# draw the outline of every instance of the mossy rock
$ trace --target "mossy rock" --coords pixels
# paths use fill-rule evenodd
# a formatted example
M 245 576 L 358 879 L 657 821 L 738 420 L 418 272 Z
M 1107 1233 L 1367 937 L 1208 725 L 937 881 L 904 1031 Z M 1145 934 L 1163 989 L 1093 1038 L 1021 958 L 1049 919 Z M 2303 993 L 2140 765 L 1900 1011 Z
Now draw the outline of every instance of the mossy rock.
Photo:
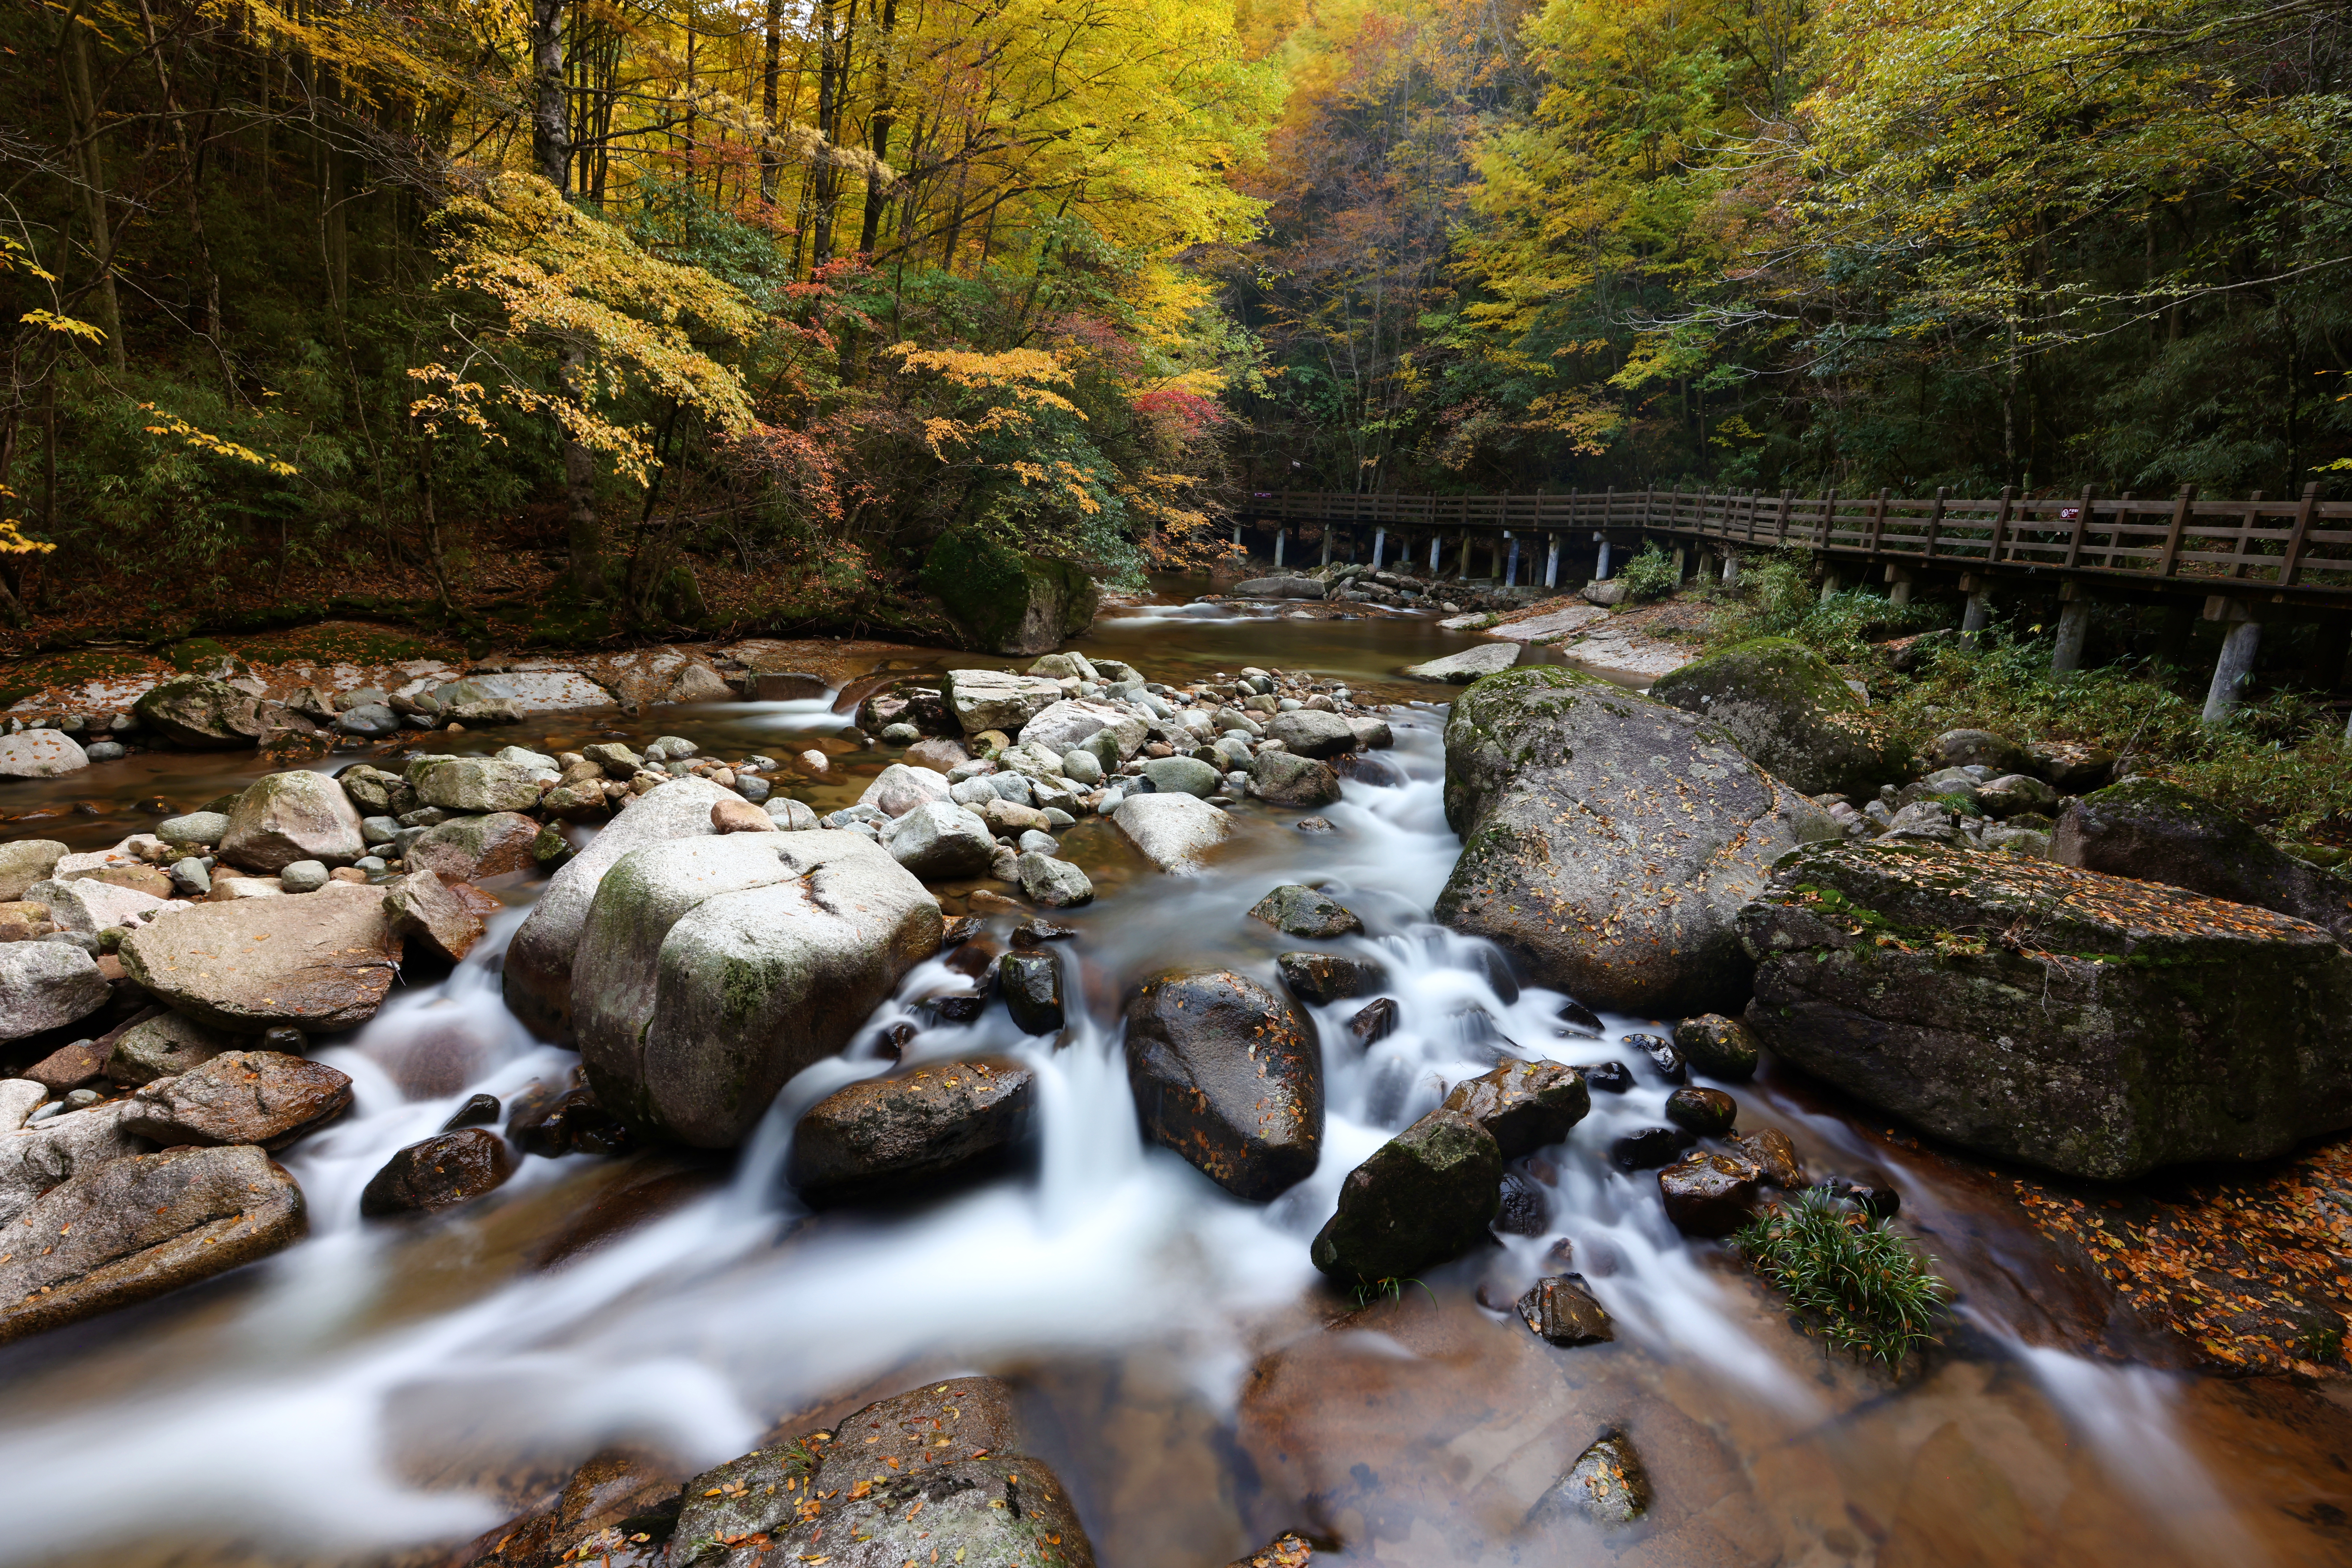
M 1731 645 L 1660 678 L 1650 690 L 1653 698 L 1722 724 L 1748 757 L 1805 795 L 1834 792 L 1860 800 L 1904 776 L 1905 750 L 1871 717 L 1865 706 L 1820 654 L 1790 639 L 1768 636 Z
M 2352 880 L 2289 853 L 2263 838 L 2252 826 L 2200 797 L 2156 778 L 2135 776 L 2070 803 L 2053 832 L 2051 857 L 2063 863 L 2114 875 L 2162 883 L 2307 920 L 2332 932 L 2339 941 L 2352 941 Z
M 2352 1122 L 2352 958 L 2320 927 L 2265 910 L 2022 856 L 1883 841 L 1799 849 L 1776 866 L 1769 887 L 1739 914 L 1740 936 L 1759 967 L 1746 1021 L 1779 1057 L 1922 1129 L 1977 1152 L 2088 1178 L 2116 1181 L 2186 1162 L 2267 1158 Z
M 1098 605 L 1098 589 L 1084 570 L 1066 562 L 1024 554 L 979 530 L 961 528 L 940 536 L 928 553 L 919 580 L 974 645 L 1006 655 L 1045 653 L 1091 625 Z

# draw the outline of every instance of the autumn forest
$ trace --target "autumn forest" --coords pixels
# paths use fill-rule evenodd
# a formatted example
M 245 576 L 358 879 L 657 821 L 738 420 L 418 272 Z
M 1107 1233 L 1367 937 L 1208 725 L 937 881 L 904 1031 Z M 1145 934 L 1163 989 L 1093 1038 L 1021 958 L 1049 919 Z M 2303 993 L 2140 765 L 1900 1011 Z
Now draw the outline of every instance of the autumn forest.
M 0 614 L 18 640 L 173 619 L 185 627 L 360 604 L 457 622 L 520 604 L 570 638 L 706 625 L 908 625 L 902 599 L 943 536 L 987 539 L 1117 580 L 1209 556 L 1237 493 L 1273 486 L 1433 492 L 1692 484 L 1723 487 L 2289 492 L 2352 469 L 2352 16 L 2323 0 L 42 0 L 0 15 Z

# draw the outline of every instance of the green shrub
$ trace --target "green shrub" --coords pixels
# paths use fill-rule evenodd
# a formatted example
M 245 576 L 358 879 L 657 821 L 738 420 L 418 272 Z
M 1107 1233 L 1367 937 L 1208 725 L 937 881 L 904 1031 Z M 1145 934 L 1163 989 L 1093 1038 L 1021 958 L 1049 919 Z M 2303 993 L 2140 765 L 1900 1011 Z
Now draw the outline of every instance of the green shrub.
M 1818 1189 L 1802 1194 L 1792 1204 L 1769 1207 L 1733 1238 L 1733 1244 L 1759 1273 L 1784 1292 L 1800 1324 L 1847 1353 L 1895 1368 L 1913 1351 L 1933 1342 L 1932 1323 L 1943 1306 L 1948 1289 L 1913 1246 L 1881 1222 L 1850 1211 Z
M 1859 663 L 1869 658 L 1872 641 L 1934 628 L 1950 621 L 1949 608 L 1926 601 L 1900 606 L 1876 594 L 1853 589 L 1822 597 L 1811 585 L 1808 555 L 1800 549 L 1757 552 L 1745 558 L 1741 576 L 1742 599 L 1717 620 L 1712 635 L 1723 644 L 1764 636 L 1784 636 L 1806 644 L 1833 664 Z
M 1626 600 L 1632 602 L 1648 602 L 1665 597 L 1679 586 L 1679 570 L 1674 559 L 1653 542 L 1625 562 L 1618 576 L 1626 584 Z

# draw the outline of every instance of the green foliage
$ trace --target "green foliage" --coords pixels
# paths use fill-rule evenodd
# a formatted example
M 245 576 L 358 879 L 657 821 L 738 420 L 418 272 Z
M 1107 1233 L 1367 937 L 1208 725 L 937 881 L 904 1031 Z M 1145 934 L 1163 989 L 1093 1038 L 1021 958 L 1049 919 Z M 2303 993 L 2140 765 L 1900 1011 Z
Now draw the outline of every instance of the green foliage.
M 1618 575 L 1625 581 L 1627 601 L 1634 602 L 1647 602 L 1664 598 L 1679 585 L 1679 570 L 1675 559 L 1667 554 L 1654 541 L 1626 561 Z
M 1933 1325 L 1948 1291 L 1914 1246 L 1882 1222 L 1851 1211 L 1825 1193 L 1816 1190 L 1800 1195 L 1793 1203 L 1770 1206 L 1732 1238 L 1733 1244 L 1762 1277 L 1783 1291 L 1798 1322 L 1838 1349 L 1891 1368 L 1898 1367 L 1911 1353 L 1934 1342 Z
M 1715 625 L 1714 635 L 1724 643 L 1763 636 L 1785 637 L 1807 646 L 1833 664 L 1851 664 L 1869 659 L 1871 643 L 1889 636 L 1930 629 L 1949 622 L 1949 609 L 1928 601 L 1898 607 L 1884 597 L 1853 589 L 1821 597 L 1810 580 L 1810 558 L 1801 550 L 1787 549 L 1753 553 L 1743 559 L 1741 573 L 1742 600 L 1727 610 Z

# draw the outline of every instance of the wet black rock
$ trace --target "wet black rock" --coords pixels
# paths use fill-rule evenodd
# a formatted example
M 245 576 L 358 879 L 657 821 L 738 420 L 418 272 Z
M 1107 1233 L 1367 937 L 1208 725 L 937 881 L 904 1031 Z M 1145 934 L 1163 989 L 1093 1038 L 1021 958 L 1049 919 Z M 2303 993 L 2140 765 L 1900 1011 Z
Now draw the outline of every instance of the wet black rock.
M 1680 1084 L 1687 1081 L 1687 1065 L 1670 1040 L 1659 1036 L 1645 1034 L 1627 1034 L 1620 1043 L 1640 1052 L 1648 1060 L 1659 1075 L 1670 1083 Z
M 1358 997 L 1379 989 L 1388 982 L 1386 971 L 1378 962 L 1330 954 L 1301 951 L 1278 955 L 1276 967 L 1289 990 L 1303 1001 L 1316 1005 Z
M 1757 1167 L 1742 1158 L 1702 1150 L 1691 1150 L 1682 1160 L 1659 1172 L 1660 1191 L 1667 1217 L 1686 1235 L 1721 1239 L 1742 1228 L 1753 1215 L 1757 1206 Z
M 1597 1013 L 1571 999 L 1564 1002 L 1555 1015 L 1563 1026 L 1562 1034 L 1581 1038 L 1599 1039 L 1605 1035 L 1605 1027 Z
M 1629 1438 L 1613 1431 L 1601 1437 L 1581 1453 L 1568 1473 L 1545 1496 L 1534 1511 L 1538 1516 L 1558 1512 L 1578 1514 L 1607 1528 L 1631 1524 L 1649 1511 L 1653 1499 L 1652 1484 Z
M 1581 1073 L 1575 1068 L 1547 1061 L 1507 1062 L 1484 1075 L 1454 1085 L 1444 1102 L 1444 1108 L 1471 1117 L 1494 1136 L 1505 1159 L 1514 1159 L 1563 1140 L 1591 1109 L 1590 1093 Z
M 1057 1034 L 1065 1023 L 1062 974 L 1058 956 L 1049 951 L 1008 953 L 997 964 L 998 984 L 1013 1020 L 1025 1034 L 1037 1035 Z
M 1250 917 L 1264 922 L 1289 936 L 1327 938 L 1362 933 L 1362 922 L 1356 915 L 1320 892 L 1299 884 L 1283 884 L 1273 889 L 1247 912 Z
M 1738 1108 L 1735 1099 L 1719 1090 L 1686 1086 L 1675 1090 L 1668 1097 L 1664 1111 L 1669 1123 L 1704 1137 L 1720 1136 L 1729 1132 L 1737 1123 Z
M 501 1112 L 501 1105 L 498 1097 L 486 1093 L 476 1093 L 469 1096 L 445 1123 L 441 1132 L 449 1133 L 463 1128 L 489 1125 L 496 1123 Z
M 1003 1169 L 1025 1133 L 1034 1103 L 1034 1075 L 1026 1068 L 997 1059 L 925 1063 L 911 1071 L 850 1083 L 805 1113 L 795 1131 L 785 1178 L 812 1206 L 824 1207 L 960 1185 Z
M 1790 1138 L 1778 1128 L 1760 1128 L 1748 1134 L 1732 1135 L 1727 1141 L 1733 1151 L 1757 1165 L 1766 1184 L 1791 1192 L 1807 1186 L 1806 1171 Z
M 399 1150 L 368 1182 L 360 1198 L 361 1214 L 369 1218 L 434 1212 L 464 1203 L 500 1186 L 513 1173 L 513 1162 L 505 1140 L 487 1128 L 477 1126 L 442 1134 Z
M 1727 1082 L 1745 1082 L 1752 1077 L 1759 1061 L 1759 1044 L 1754 1033 L 1743 1022 L 1719 1014 L 1706 1014 L 1683 1019 L 1675 1026 L 1673 1043 L 1689 1067 L 1706 1075 Z
M 1610 1316 L 1586 1287 L 1581 1275 L 1570 1273 L 1540 1279 L 1515 1303 L 1521 1317 L 1537 1335 L 1558 1346 L 1574 1346 L 1613 1340 L 1613 1328 Z
M 877 1052 L 887 1060 L 898 1061 L 918 1037 L 919 1031 L 912 1023 L 902 1020 L 886 1028 L 877 1034 L 876 1044 Z
M 1833 1177 L 1822 1184 L 1822 1189 L 1832 1197 L 1850 1203 L 1866 1215 L 1878 1218 L 1891 1218 L 1900 1210 L 1900 1193 L 1889 1186 L 1862 1184 L 1842 1177 Z
M 628 1153 L 635 1141 L 626 1124 L 600 1104 L 593 1089 L 583 1085 L 567 1089 L 538 1105 L 519 1101 L 508 1127 L 508 1134 L 523 1153 L 558 1158 L 574 1153 L 610 1156 Z
M 1042 919 L 1032 919 L 1014 928 L 1011 935 L 1012 946 L 1017 949 L 1034 948 L 1049 942 L 1073 938 L 1079 935 L 1078 928 L 1055 925 Z
M 1360 1285 L 1414 1277 L 1423 1270 L 1459 1256 L 1486 1237 L 1500 1206 L 1503 1156 L 1492 1134 L 1468 1116 L 1441 1107 L 1391 1140 L 1343 1180 L 1336 1211 L 1312 1243 L 1311 1259 L 1316 1268 L 1342 1284 Z
M 1529 1237 L 1541 1236 L 1549 1228 L 1549 1205 L 1539 1186 L 1529 1177 L 1517 1172 L 1507 1172 L 1500 1186 L 1498 1211 L 1491 1228 L 1498 1234 Z
M 1127 1009 L 1125 1051 L 1131 1087 L 1147 1138 L 1174 1150 L 1237 1197 L 1268 1201 L 1312 1173 L 1319 1155 L 1324 1119 L 1324 1090 L 1319 1052 L 1288 1004 L 1252 980 L 1227 971 L 1163 974 L 1146 983 Z
M 1629 1092 L 1633 1086 L 1633 1077 L 1630 1069 L 1622 1062 L 1612 1060 L 1580 1066 L 1578 1070 L 1584 1077 L 1589 1089 L 1594 1092 L 1620 1094 Z
M 1401 1015 L 1399 1005 L 1393 998 L 1382 998 L 1372 1002 L 1349 1018 L 1348 1027 L 1350 1034 L 1361 1047 L 1368 1048 L 1392 1034 L 1399 1026 Z
M 950 918 L 943 924 L 941 942 L 943 949 L 961 946 L 980 934 L 984 927 L 984 920 L 979 915 L 966 915 Z
M 1693 1141 L 1691 1134 L 1678 1128 L 1653 1125 L 1613 1139 L 1610 1146 L 1610 1157 L 1620 1168 L 1630 1171 L 1656 1168 L 1669 1164 Z

